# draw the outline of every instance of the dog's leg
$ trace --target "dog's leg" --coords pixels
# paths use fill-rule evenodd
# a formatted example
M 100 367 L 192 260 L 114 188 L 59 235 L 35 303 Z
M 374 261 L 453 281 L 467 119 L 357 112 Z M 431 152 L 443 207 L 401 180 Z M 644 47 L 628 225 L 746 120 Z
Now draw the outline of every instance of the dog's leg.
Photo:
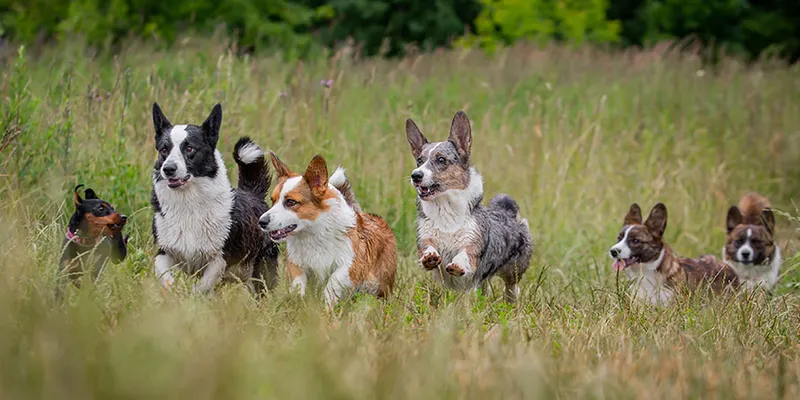
M 352 287 L 352 282 L 349 276 L 349 268 L 345 267 L 341 267 L 334 271 L 334 272 L 329 279 L 325 289 L 325 299 L 328 306 L 332 308 L 341 298 L 345 291 Z
M 291 286 L 290 290 L 293 292 L 298 293 L 301 297 L 305 296 L 306 287 L 307 283 L 307 278 L 304 272 L 300 267 L 288 260 L 287 261 L 287 272 Z
M 222 278 L 225 271 L 226 265 L 224 258 L 220 255 L 213 258 L 206 266 L 199 283 L 195 285 L 193 289 L 197 293 L 203 293 L 203 294 L 211 292 L 216 285 Z
M 173 285 L 174 279 L 171 273 L 170 269 L 175 265 L 175 261 L 171 255 L 167 254 L 162 251 L 156 256 L 155 261 L 155 272 L 156 276 L 164 287 L 168 289 Z
M 446 272 L 453 276 L 468 276 L 474 274 L 478 258 L 475 253 L 473 245 L 460 251 L 445 268 Z
M 441 257 L 439 253 L 436 249 L 432 240 L 428 239 L 423 239 L 418 247 L 418 253 L 420 261 L 423 267 L 427 270 L 432 270 L 437 268 L 441 263 Z

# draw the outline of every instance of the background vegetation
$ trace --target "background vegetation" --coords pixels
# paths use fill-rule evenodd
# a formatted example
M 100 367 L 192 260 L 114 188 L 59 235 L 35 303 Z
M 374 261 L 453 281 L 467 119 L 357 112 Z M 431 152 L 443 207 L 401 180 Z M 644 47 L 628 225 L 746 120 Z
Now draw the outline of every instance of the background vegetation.
M 0 89 L 3 142 L 0 163 L 0 397 L 5 398 L 562 398 L 797 398 L 800 394 L 800 315 L 796 207 L 800 169 L 800 70 L 764 60 L 749 66 L 723 57 L 715 74 L 708 73 L 698 56 L 668 54 L 662 49 L 609 53 L 585 47 L 517 45 L 488 55 L 467 48 L 389 59 L 353 59 L 354 49 L 346 47 L 331 57 L 286 63 L 280 55 L 239 55 L 224 35 L 212 41 L 179 34 L 172 48 L 128 39 L 114 58 L 97 55 L 78 41 L 40 48 L 37 56 L 5 51 Z M 152 274 L 151 212 L 148 205 L 154 149 L 150 106 L 157 100 L 173 122 L 201 122 L 216 101 L 224 105 L 220 148 L 235 180 L 231 151 L 237 137 L 248 135 L 298 169 L 316 153 L 347 169 L 364 209 L 384 215 L 397 235 L 401 254 L 396 295 L 384 302 L 362 297 L 326 313 L 317 288 L 303 301 L 289 294 L 285 283 L 258 303 L 237 285 L 224 288 L 213 298 L 193 297 L 185 280 L 171 293 L 163 293 Z M 429 138 L 444 138 L 455 110 L 464 109 L 473 121 L 473 160 L 485 178 L 487 195 L 506 191 L 518 200 L 535 236 L 535 256 L 517 308 L 502 304 L 498 295 L 454 294 L 439 289 L 416 263 L 414 253 L 414 194 L 407 177 L 414 164 L 405 140 L 404 120 L 412 116 Z M 613 273 L 606 255 L 631 201 L 648 209 L 659 200 L 669 207 L 668 241 L 680 255 L 719 254 L 725 239 L 724 225 L 726 208 L 748 189 L 767 194 L 779 211 L 777 240 L 787 259 L 775 294 L 754 293 L 719 299 L 683 298 L 674 306 L 660 311 L 629 301 L 626 279 Z M 71 206 L 70 190 L 77 183 L 87 184 L 129 216 L 130 251 L 125 263 L 105 268 L 96 284 L 69 291 L 63 304 L 53 299 L 59 251 Z M 334 79 L 331 88 L 319 85 L 321 79 Z
M 764 54 L 796 61 L 800 56 L 800 2 L 793 0 L 750 1 L 746 0 L 416 0 L 118 0 L 105 1 L 94 0 L 0 0 L 0 37 L 23 43 L 41 43 L 46 41 L 84 39 L 94 48 L 118 51 L 117 44 L 131 36 L 167 45 L 183 34 L 197 33 L 208 37 L 221 27 L 231 34 L 242 50 L 280 49 L 291 58 L 315 56 L 321 48 L 335 48 L 350 40 L 355 41 L 361 54 L 399 56 L 411 49 L 431 50 L 457 43 L 462 46 L 478 45 L 490 50 L 519 41 L 589 43 L 616 46 L 649 46 L 667 39 L 703 49 L 706 61 L 715 61 L 722 53 L 734 53 L 754 59 Z

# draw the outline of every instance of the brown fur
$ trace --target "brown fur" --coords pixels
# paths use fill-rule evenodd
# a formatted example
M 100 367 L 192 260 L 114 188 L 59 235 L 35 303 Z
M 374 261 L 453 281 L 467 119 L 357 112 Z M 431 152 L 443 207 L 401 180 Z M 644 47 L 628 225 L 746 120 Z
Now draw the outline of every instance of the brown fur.
M 743 218 L 741 223 L 747 225 L 755 225 L 762 224 L 762 213 L 766 210 L 771 208 L 770 202 L 764 197 L 756 193 L 751 192 L 744 195 L 740 200 L 738 206 Z
M 379 216 L 366 213 L 356 213 L 357 225 L 348 232 L 352 245 L 355 257 L 349 271 L 349 276 L 355 287 L 364 287 L 372 289 L 378 297 L 384 297 L 390 294 L 395 281 L 397 260 L 395 236 L 388 224 Z

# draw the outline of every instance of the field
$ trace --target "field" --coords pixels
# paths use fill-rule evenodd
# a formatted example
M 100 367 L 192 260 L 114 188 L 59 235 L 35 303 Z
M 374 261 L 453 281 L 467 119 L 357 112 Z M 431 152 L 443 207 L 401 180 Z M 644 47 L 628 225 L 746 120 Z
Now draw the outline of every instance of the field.
M 329 60 L 299 63 L 272 56 L 234 57 L 223 40 L 186 39 L 169 52 L 134 42 L 115 57 L 96 56 L 78 42 L 19 56 L 9 47 L 4 48 L 1 92 L 5 130 L 16 136 L 0 154 L 0 398 L 319 398 L 342 399 L 401 398 L 800 398 L 800 282 L 797 221 L 800 166 L 800 68 L 770 61 L 748 66 L 730 58 L 714 68 L 703 67 L 695 57 L 668 55 L 661 51 L 608 53 L 587 49 L 518 46 L 489 57 L 475 51 L 457 50 L 396 60 L 355 60 L 344 50 Z M 246 134 L 299 170 L 317 153 L 346 169 L 364 209 L 384 216 L 397 235 L 401 256 L 395 296 L 383 301 L 361 296 L 327 312 L 318 287 L 303 300 L 288 293 L 287 283 L 257 302 L 240 286 L 226 286 L 210 299 L 191 294 L 191 281 L 182 278 L 172 292 L 162 292 L 152 273 L 154 250 L 151 237 L 150 180 L 155 153 L 150 108 L 156 100 L 173 122 L 201 123 L 217 101 L 224 107 L 220 147 L 234 181 L 233 143 Z M 412 117 L 429 139 L 444 139 L 455 111 L 465 109 L 473 124 L 473 162 L 484 176 L 486 197 L 504 191 L 518 200 L 535 236 L 534 256 L 518 306 L 503 305 L 499 281 L 492 295 L 451 293 L 438 288 L 416 262 L 414 244 L 415 192 L 407 180 L 414 163 L 405 138 L 404 119 Z M 786 259 L 777 291 L 716 299 L 686 297 L 662 311 L 629 300 L 626 277 L 614 274 L 607 255 L 630 204 L 637 201 L 646 212 L 659 200 L 670 210 L 666 239 L 680 255 L 720 254 L 724 242 L 726 209 L 749 189 L 767 195 L 779 211 L 777 237 Z M 83 182 L 129 216 L 130 252 L 125 262 L 105 268 L 97 283 L 70 290 L 62 304 L 53 298 L 61 240 L 71 209 L 70 190 Z M 334 79 L 330 89 L 319 84 L 322 79 Z

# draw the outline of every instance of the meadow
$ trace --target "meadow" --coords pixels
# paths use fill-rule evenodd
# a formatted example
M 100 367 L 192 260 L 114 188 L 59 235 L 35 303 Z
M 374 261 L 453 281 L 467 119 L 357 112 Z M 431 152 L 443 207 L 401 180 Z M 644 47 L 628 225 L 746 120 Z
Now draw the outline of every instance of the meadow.
M 400 60 L 356 59 L 346 47 L 327 60 L 289 62 L 275 55 L 237 56 L 225 40 L 186 38 L 170 51 L 131 42 L 115 56 L 97 55 L 78 41 L 23 54 L 7 45 L 3 48 L 0 93 L 5 134 L 0 160 L 0 398 L 260 398 L 370 399 L 375 398 L 800 398 L 800 271 L 797 194 L 800 190 L 800 68 L 768 60 L 749 65 L 731 58 L 710 69 L 695 56 L 669 54 L 663 48 L 612 53 L 586 48 L 515 46 L 491 56 L 467 49 L 408 56 Z M 240 286 L 226 286 L 211 298 L 191 294 L 191 281 L 182 278 L 171 292 L 163 292 L 153 275 L 150 198 L 152 165 L 155 159 L 151 106 L 156 100 L 173 123 L 201 123 L 217 101 L 224 106 L 220 148 L 234 182 L 233 143 L 245 134 L 300 171 L 316 153 L 345 168 L 364 209 L 384 216 L 396 233 L 401 256 L 395 295 L 383 301 L 361 296 L 327 312 L 318 288 L 303 299 L 288 293 L 286 281 L 258 302 Z M 413 118 L 429 139 L 445 139 L 453 113 L 466 110 L 473 125 L 472 160 L 484 177 L 486 197 L 505 192 L 518 201 L 534 235 L 534 257 L 517 306 L 503 304 L 499 281 L 491 295 L 450 293 L 437 286 L 417 263 L 414 238 L 415 193 L 407 178 L 414 164 L 405 136 L 405 118 Z M 647 211 L 659 200 L 670 210 L 665 240 L 681 255 L 720 254 L 724 242 L 726 209 L 751 189 L 768 196 L 778 211 L 777 238 L 786 259 L 775 293 L 742 293 L 725 298 L 681 297 L 673 306 L 659 310 L 630 300 L 625 277 L 616 274 L 607 255 L 632 201 Z M 53 298 L 60 247 L 72 206 L 71 188 L 83 182 L 128 215 L 129 258 L 104 269 L 96 283 L 69 290 L 62 303 Z

